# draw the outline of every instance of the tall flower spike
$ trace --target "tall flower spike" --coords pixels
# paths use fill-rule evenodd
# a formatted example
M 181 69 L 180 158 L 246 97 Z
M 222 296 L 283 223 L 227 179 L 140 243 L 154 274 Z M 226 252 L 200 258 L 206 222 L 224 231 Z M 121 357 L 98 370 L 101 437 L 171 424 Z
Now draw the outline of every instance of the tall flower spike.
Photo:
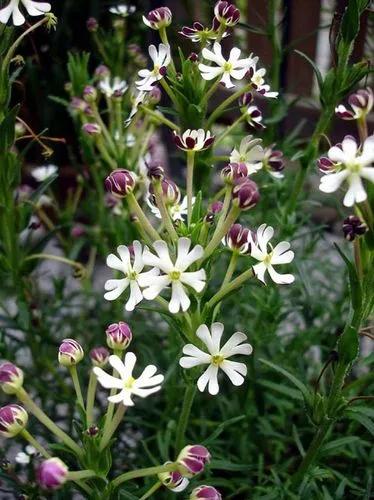
M 137 378 L 133 378 L 133 370 L 137 359 L 134 353 L 127 351 L 123 363 L 118 356 L 114 355 L 109 357 L 109 363 L 117 372 L 120 378 L 110 375 L 98 367 L 92 368 L 100 383 L 105 389 L 117 389 L 121 391 L 114 395 L 108 397 L 108 401 L 114 403 L 121 403 L 126 406 L 135 406 L 131 396 L 135 395 L 144 398 L 160 390 L 165 376 L 158 374 L 156 376 L 157 368 L 153 365 L 148 365 L 143 371 L 141 375 Z
M 204 129 L 193 130 L 189 129 L 180 135 L 173 131 L 175 144 L 181 149 L 187 151 L 201 151 L 206 149 L 212 145 L 215 139 L 212 135 L 210 131 L 204 131 Z
M 52 5 L 46 2 L 42 2 L 30 0 L 10 0 L 9 4 L 5 7 L 0 10 L 0 23 L 6 24 L 12 16 L 13 25 L 18 26 L 24 24 L 25 20 L 24 16 L 21 12 L 19 8 L 20 2 L 23 6 L 27 12 L 30 16 L 41 16 L 50 11 Z
M 153 89 L 153 84 L 157 81 L 161 80 L 166 74 L 167 68 L 171 61 L 170 46 L 160 43 L 158 49 L 152 44 L 149 48 L 149 54 L 152 60 L 153 64 L 153 70 L 141 69 L 138 73 L 138 75 L 141 79 L 135 82 L 136 85 L 139 91 L 149 91 Z
M 155 30 L 159 30 L 166 27 L 170 25 L 172 21 L 172 14 L 171 10 L 167 7 L 160 7 L 151 11 L 145 16 L 142 18 L 145 25 Z
M 270 243 L 269 243 L 274 234 L 274 229 L 266 224 L 262 224 L 257 230 L 256 243 L 251 236 L 249 236 L 251 243 L 251 256 L 260 262 L 252 267 L 257 278 L 265 284 L 265 272 L 267 271 L 274 282 L 278 284 L 289 284 L 293 283 L 295 278 L 292 274 L 280 274 L 276 272 L 273 266 L 276 265 L 289 264 L 294 258 L 294 252 L 290 250 L 290 244 L 285 241 L 279 243 L 273 248 Z
M 225 326 L 221 323 L 212 323 L 211 332 L 205 324 L 199 326 L 196 332 L 196 336 L 204 343 L 209 353 L 203 351 L 191 343 L 184 346 L 183 352 L 186 356 L 182 357 L 179 362 L 180 366 L 187 369 L 202 365 L 208 365 L 208 367 L 200 377 L 197 382 L 198 389 L 203 392 L 208 385 L 208 391 L 211 395 L 215 395 L 219 392 L 218 373 L 220 368 L 228 376 L 233 385 L 238 386 L 243 384 L 245 375 L 247 374 L 247 368 L 245 364 L 232 361 L 227 359 L 237 354 L 248 355 L 252 353 L 252 346 L 248 343 L 242 343 L 247 340 L 247 336 L 243 333 L 239 332 L 234 333 L 230 339 L 220 348 L 221 339 Z
M 206 280 L 206 274 L 204 269 L 192 272 L 186 272 L 191 265 L 202 257 L 204 252 L 201 246 L 197 245 L 190 251 L 191 243 L 191 239 L 183 237 L 178 240 L 177 258 L 174 263 L 171 260 L 168 247 L 165 241 L 159 240 L 152 244 L 157 255 L 150 252 L 148 248 L 145 248 L 143 258 L 146 265 L 152 266 L 164 272 L 163 275 L 144 278 L 142 276 L 139 282 L 144 289 L 142 294 L 147 300 L 152 300 L 158 296 L 164 288 L 171 286 L 171 298 L 169 304 L 169 311 L 172 313 L 177 313 L 181 310 L 184 312 L 188 310 L 191 302 L 186 292 L 186 285 L 192 288 L 199 293 L 204 289 Z
M 128 288 L 130 288 L 130 294 L 125 306 L 126 311 L 131 311 L 135 309 L 136 305 L 142 301 L 143 295 L 139 285 L 142 279 L 154 279 L 159 273 L 158 269 L 152 269 L 146 272 L 142 272 L 145 265 L 143 258 L 143 251 L 141 243 L 135 240 L 133 246 L 134 257 L 132 259 L 129 249 L 124 245 L 120 245 L 117 249 L 120 258 L 111 253 L 107 258 L 107 266 L 124 274 L 124 278 L 118 279 L 111 279 L 106 281 L 104 287 L 106 291 L 104 298 L 111 301 L 116 299 Z

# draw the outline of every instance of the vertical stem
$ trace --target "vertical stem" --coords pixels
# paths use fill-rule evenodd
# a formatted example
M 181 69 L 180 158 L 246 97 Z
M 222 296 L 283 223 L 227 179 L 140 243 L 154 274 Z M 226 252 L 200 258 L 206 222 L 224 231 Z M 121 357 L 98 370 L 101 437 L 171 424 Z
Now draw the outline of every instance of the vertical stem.
M 93 422 L 93 411 L 96 391 L 97 385 L 97 379 L 91 368 L 88 387 L 87 393 L 86 408 L 86 422 L 88 428 Z
M 160 481 L 158 481 L 138 500 L 145 500 L 150 497 L 162 486 L 162 482 Z
M 108 444 L 112 436 L 121 422 L 127 407 L 122 404 L 124 403 L 119 403 L 118 407 L 114 416 L 110 423 L 104 430 L 102 438 L 100 444 L 100 451 L 104 450 Z
M 23 429 L 20 434 L 25 440 L 29 443 L 45 458 L 50 458 L 51 456 L 41 444 L 25 429 Z
M 187 199 L 188 217 L 187 215 L 188 225 L 192 224 L 191 223 L 192 211 L 193 186 L 193 178 L 194 164 L 194 160 L 195 152 L 193 151 L 187 151 Z
M 75 365 L 74 365 L 69 368 L 72 379 L 76 394 L 78 403 L 79 403 L 83 410 L 85 410 L 85 407 L 82 393 L 78 376 L 77 369 Z
M 155 196 L 157 204 L 158 209 L 159 209 L 162 220 L 172 240 L 177 240 L 178 236 L 175 229 L 170 215 L 165 204 L 161 183 L 161 181 L 156 180 L 153 185 L 154 185 Z
M 138 203 L 134 195 L 130 191 L 126 198 L 128 202 L 130 210 L 134 212 L 134 213 L 138 218 L 140 223 L 145 231 L 146 231 L 153 241 L 160 240 L 161 238 L 157 231 L 153 227 L 144 213 L 142 209 Z
M 185 444 L 185 434 L 188 423 L 193 402 L 197 389 L 195 384 L 189 383 L 186 388 L 183 402 L 182 411 L 179 420 L 177 430 L 175 449 L 178 454 Z
M 217 226 L 216 230 L 213 236 L 205 250 L 203 258 L 205 260 L 212 254 L 215 249 L 220 243 L 223 237 L 234 223 L 238 217 L 240 213 L 240 208 L 234 205 L 232 207 L 225 220 L 219 227 Z

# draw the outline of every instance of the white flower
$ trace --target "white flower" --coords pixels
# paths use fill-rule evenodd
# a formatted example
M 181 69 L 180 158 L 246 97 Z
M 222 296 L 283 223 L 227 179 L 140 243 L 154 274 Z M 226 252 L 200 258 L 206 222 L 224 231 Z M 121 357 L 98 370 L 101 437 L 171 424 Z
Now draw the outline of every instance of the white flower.
M 116 249 L 120 258 L 113 254 L 108 255 L 106 263 L 109 267 L 122 272 L 126 275 L 124 279 L 113 279 L 107 280 L 104 286 L 106 291 L 104 298 L 111 301 L 116 299 L 130 286 L 130 296 L 124 308 L 128 311 L 132 311 L 138 303 L 142 302 L 143 295 L 139 286 L 139 282 L 140 278 L 147 278 L 152 279 L 159 274 L 158 269 L 153 269 L 147 272 L 142 273 L 145 264 L 142 255 L 142 247 L 139 241 L 133 241 L 133 248 L 134 256 L 133 263 L 128 247 L 121 245 Z
M 136 11 L 136 7 L 131 5 L 121 4 L 109 8 L 109 12 L 116 15 L 123 17 L 127 17 L 128 16 Z
M 374 135 L 367 137 L 363 145 L 360 153 L 356 140 L 350 136 L 346 136 L 342 142 L 341 147 L 335 146 L 331 147 L 328 152 L 328 156 L 331 161 L 335 163 L 338 171 L 332 171 L 321 177 L 319 189 L 323 192 L 328 193 L 335 192 L 345 180 L 349 187 L 343 201 L 344 206 L 350 207 L 367 199 L 367 194 L 363 185 L 361 178 L 365 178 L 374 184 L 374 169 L 371 165 L 374 161 Z
M 241 50 L 237 48 L 232 48 L 230 52 L 229 59 L 225 59 L 222 54 L 222 46 L 216 42 L 213 45 L 213 51 L 206 48 L 203 49 L 202 54 L 204 58 L 215 63 L 218 66 L 211 66 L 201 63 L 199 65 L 199 69 L 201 72 L 202 78 L 206 80 L 211 80 L 221 75 L 222 75 L 220 81 L 225 84 L 226 88 L 230 88 L 235 87 L 231 80 L 232 77 L 236 80 L 242 80 L 251 66 L 254 64 L 254 59 L 250 58 L 240 59 Z
M 238 386 L 243 384 L 245 375 L 247 374 L 247 369 L 246 364 L 227 360 L 232 356 L 237 354 L 248 355 L 252 353 L 252 346 L 248 343 L 242 343 L 247 340 L 246 334 L 239 332 L 234 333 L 228 341 L 220 348 L 221 339 L 225 326 L 221 323 L 213 323 L 211 327 L 211 334 L 206 324 L 199 326 L 196 335 L 207 347 L 208 353 L 201 350 L 193 344 L 184 345 L 183 352 L 186 356 L 181 358 L 179 363 L 182 367 L 187 369 L 202 365 L 208 364 L 209 366 L 197 381 L 198 388 L 202 393 L 208 384 L 208 392 L 213 395 L 219 393 L 218 376 L 218 372 L 220 368 L 229 378 L 233 385 Z
M 252 238 L 252 233 L 249 234 L 249 238 L 251 245 L 251 256 L 260 262 L 260 263 L 253 266 L 254 273 L 259 280 L 265 283 L 264 275 L 267 270 L 273 282 L 280 284 L 289 284 L 294 282 L 295 277 L 291 274 L 280 274 L 276 272 L 273 266 L 275 265 L 286 264 L 290 263 L 294 258 L 294 252 L 290 250 L 290 244 L 284 241 L 279 243 L 273 248 L 269 242 L 274 234 L 274 229 L 266 224 L 262 224 L 257 230 L 256 241 Z M 268 245 L 270 246 L 270 250 L 268 250 Z
M 125 121 L 125 126 L 127 127 L 131 122 L 133 118 L 136 114 L 140 105 L 143 104 L 147 94 L 145 91 L 140 91 L 136 96 L 133 102 L 133 103 L 129 116 Z
M 107 98 L 111 98 L 113 96 L 119 96 L 123 95 L 126 91 L 128 87 L 127 82 L 118 77 L 114 77 L 112 81 L 109 75 L 104 78 L 105 79 L 100 80 L 98 86 L 100 90 Z
M 18 26 L 24 24 L 25 18 L 21 12 L 19 8 L 20 3 L 23 5 L 27 12 L 31 16 L 39 16 L 43 15 L 51 10 L 51 4 L 44 2 L 39 2 L 31 0 L 10 0 L 10 3 L 5 7 L 0 10 L 0 22 L 6 24 L 9 20 L 12 15 L 13 25 Z
M 142 287 L 146 287 L 143 291 L 143 297 L 151 301 L 160 294 L 163 289 L 171 285 L 171 298 L 169 304 L 169 311 L 172 313 L 178 313 L 180 309 L 187 311 L 190 305 L 190 300 L 186 292 L 185 285 L 193 288 L 196 292 L 200 293 L 205 286 L 206 274 L 204 268 L 194 272 L 185 272 L 189 267 L 203 256 L 203 247 L 197 244 L 190 252 L 191 239 L 183 237 L 178 239 L 178 244 L 177 257 L 174 264 L 171 260 L 166 242 L 159 240 L 153 243 L 153 246 L 157 256 L 151 253 L 146 247 L 143 254 L 143 260 L 146 265 L 152 266 L 166 273 L 158 276 L 140 277 L 139 283 Z
M 270 91 L 270 86 L 265 83 L 264 77 L 266 73 L 266 68 L 261 68 L 256 70 L 254 66 L 251 73 L 250 79 L 256 91 L 260 94 L 266 97 L 273 98 L 278 98 L 278 92 L 274 92 Z
M 32 178 L 33 176 L 35 180 L 39 182 L 43 182 L 44 181 L 48 178 L 53 175 L 58 171 L 58 167 L 56 165 L 50 164 L 48 165 L 42 166 L 34 168 L 31 172 Z
M 190 151 L 201 151 L 211 146 L 215 140 L 215 136 L 213 136 L 209 130 L 199 129 L 196 130 L 192 129 L 187 129 L 181 136 L 174 131 L 173 130 L 174 137 L 174 141 L 179 148 L 183 150 Z
M 111 389 L 118 389 L 121 391 L 116 394 L 108 397 L 108 401 L 114 403 L 121 403 L 126 406 L 135 406 L 131 396 L 134 395 L 144 398 L 160 390 L 161 384 L 164 380 L 164 376 L 160 374 L 156 375 L 157 367 L 153 365 L 148 365 L 143 371 L 141 375 L 137 378 L 133 378 L 133 370 L 137 359 L 134 353 L 127 351 L 123 363 L 118 356 L 112 354 L 109 358 L 109 363 L 119 375 L 119 377 L 112 376 L 99 367 L 94 367 L 93 370 L 99 382 L 104 388 Z
M 183 221 L 184 217 L 187 216 L 188 210 L 187 197 L 185 196 L 181 203 L 169 204 L 167 205 L 167 209 L 173 221 L 179 221 L 177 220 Z M 150 200 L 149 195 L 146 199 L 146 201 L 151 210 L 151 211 L 156 218 L 162 219 L 162 217 L 159 209 Z M 192 208 L 195 202 L 195 196 L 192 199 Z
M 243 138 L 240 144 L 239 149 L 234 148 L 230 155 L 230 163 L 244 163 L 248 170 L 248 175 L 255 173 L 261 169 L 263 165 L 262 161 L 264 157 L 264 151 L 261 145 L 261 139 L 255 139 L 250 135 Z
M 144 69 L 140 70 L 138 74 L 141 79 L 135 82 L 135 83 L 139 91 L 148 91 L 152 90 L 152 87 L 155 82 L 160 80 L 164 77 L 166 73 L 166 69 L 169 64 L 171 60 L 170 50 L 170 46 L 160 43 L 157 51 L 156 46 L 152 45 L 149 48 L 149 54 L 153 62 L 153 70 Z
M 26 453 L 21 451 L 16 454 L 15 459 L 16 462 L 21 465 L 26 465 L 30 463 L 30 456 Z

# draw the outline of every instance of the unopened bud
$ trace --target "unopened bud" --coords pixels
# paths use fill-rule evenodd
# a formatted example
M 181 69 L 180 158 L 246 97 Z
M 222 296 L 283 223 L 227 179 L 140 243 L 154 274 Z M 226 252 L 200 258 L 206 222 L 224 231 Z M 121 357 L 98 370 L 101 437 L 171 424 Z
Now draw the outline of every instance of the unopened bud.
M 368 227 L 360 218 L 354 215 L 350 215 L 344 220 L 342 228 L 344 236 L 348 241 L 353 241 L 356 237 L 364 234 L 368 231 Z
M 192 477 L 197 474 L 203 471 L 206 463 L 210 461 L 211 456 L 208 450 L 204 446 L 200 445 L 189 445 L 184 448 L 180 452 L 176 461 L 180 467 L 180 471 L 184 476 L 188 477 Z
M 28 420 L 28 414 L 24 408 L 19 405 L 15 404 L 10 404 L 0 408 L 0 436 L 4 438 L 10 438 L 14 437 L 22 431 L 26 427 Z
M 108 350 L 104 347 L 96 347 L 91 350 L 89 355 L 93 366 L 97 366 L 101 368 L 103 368 L 108 362 L 109 356 L 110 354 Z
M 86 26 L 88 31 L 91 32 L 96 32 L 98 29 L 99 25 L 97 19 L 93 18 L 95 17 L 90 17 L 86 22 Z
M 129 171 L 124 169 L 118 169 L 113 171 L 109 175 L 105 180 L 105 187 L 108 192 L 115 196 L 120 197 L 125 197 L 129 193 L 133 191 L 135 187 L 135 178 L 133 174 Z
M 164 28 L 170 25 L 172 21 L 172 14 L 171 10 L 167 7 L 160 7 L 149 12 L 147 16 L 143 16 L 143 22 L 149 27 L 155 30 L 160 30 L 158 29 Z
M 171 472 L 167 472 L 159 473 L 158 476 L 159 480 L 169 489 L 175 493 L 183 491 L 189 484 L 189 480 L 182 475 L 179 471 L 175 471 Z M 166 462 L 165 465 L 166 465 L 172 462 Z
M 101 129 L 100 125 L 96 123 L 87 123 L 82 126 L 82 131 L 86 134 L 92 136 L 96 136 L 100 135 L 102 130 Z
M 108 347 L 114 350 L 125 350 L 129 345 L 132 340 L 132 332 L 128 324 L 123 322 L 116 323 L 110 324 L 106 330 L 106 335 L 107 343 Z
M 0 365 L 0 385 L 4 393 L 9 394 L 14 394 L 22 387 L 24 378 L 22 370 L 10 362 L 6 361 Z
M 255 182 L 247 178 L 248 179 L 238 179 L 235 184 L 233 188 L 232 193 L 233 203 L 237 205 L 242 211 L 247 210 L 254 207 L 258 203 L 260 196 L 257 185 Z
M 82 360 L 84 356 L 84 352 L 81 346 L 78 342 L 73 339 L 64 339 L 59 348 L 58 355 L 58 361 L 62 366 L 69 367 L 73 366 L 77 364 Z
M 240 18 L 240 11 L 232 4 L 226 1 L 218 1 L 215 6 L 214 11 L 215 17 L 219 22 L 225 26 L 230 27 L 234 26 L 239 22 Z
M 40 487 L 47 490 L 55 490 L 59 488 L 66 482 L 68 474 L 68 467 L 60 459 L 56 457 L 51 458 L 43 461 L 38 468 L 37 473 L 37 481 Z
M 97 92 L 96 88 L 91 85 L 86 85 L 83 91 L 83 96 L 85 101 L 89 103 L 95 102 L 97 98 Z
M 230 163 L 222 168 L 220 175 L 222 180 L 226 184 L 231 185 L 235 184 L 237 180 L 248 177 L 248 169 L 245 163 Z
M 222 500 L 222 496 L 217 489 L 216 489 L 212 486 L 203 485 L 194 489 L 191 493 L 189 500 Z

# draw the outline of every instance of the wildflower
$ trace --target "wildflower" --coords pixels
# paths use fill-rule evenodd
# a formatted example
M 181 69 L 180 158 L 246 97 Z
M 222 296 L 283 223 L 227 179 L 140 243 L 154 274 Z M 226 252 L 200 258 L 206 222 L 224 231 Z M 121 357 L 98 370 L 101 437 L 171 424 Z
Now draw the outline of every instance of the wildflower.
M 26 427 L 28 420 L 28 414 L 24 408 L 17 404 L 10 404 L 0 408 L 0 436 L 4 438 L 10 438 L 14 437 L 22 431 Z
M 64 339 L 59 348 L 58 355 L 58 360 L 61 365 L 66 367 L 70 367 L 77 364 L 82 360 L 84 356 L 84 352 L 81 346 L 78 342 L 73 339 Z
M 254 90 L 259 94 L 265 97 L 274 98 L 278 97 L 278 92 L 270 91 L 270 86 L 265 83 L 264 77 L 266 73 L 266 69 L 262 68 L 256 69 L 256 65 L 258 61 L 257 57 L 253 58 L 253 63 L 249 69 L 249 77 L 252 84 Z
M 209 40 L 214 40 L 218 38 L 218 33 L 213 24 L 211 28 L 204 27 L 200 22 L 194 22 L 191 27 L 184 26 L 179 33 L 186 38 L 190 39 L 192 42 L 204 44 Z M 223 38 L 227 37 L 229 33 L 224 33 L 222 37 Z
M 261 123 L 263 119 L 263 116 L 261 111 L 257 106 L 253 105 L 254 106 L 249 106 L 246 110 L 244 114 L 245 114 L 247 121 L 248 124 L 254 128 L 258 130 L 262 130 L 267 127 Z
M 204 131 L 204 129 L 200 129 L 196 130 L 187 129 L 181 136 L 174 131 L 173 130 L 174 137 L 174 141 L 179 148 L 186 151 L 201 151 L 207 148 L 213 144 L 215 138 L 210 131 Z
M 125 121 L 125 125 L 128 126 L 138 111 L 140 105 L 143 104 L 147 96 L 147 92 L 143 91 L 139 91 L 134 100 L 133 101 L 132 107 L 130 113 L 128 117 Z M 154 86 L 150 89 L 153 90 Z
M 261 139 L 254 139 L 252 135 L 244 137 L 241 141 L 238 149 L 234 148 L 230 155 L 230 163 L 245 164 L 248 170 L 247 176 L 255 173 L 262 168 L 262 163 L 264 155 L 264 151 L 261 145 Z
M 100 135 L 102 130 L 100 125 L 96 123 L 85 123 L 82 127 L 82 131 L 88 135 L 92 136 L 96 136 Z
M 130 294 L 125 306 L 126 311 L 131 311 L 143 300 L 143 295 L 139 285 L 140 281 L 148 279 L 152 280 L 157 278 L 159 272 L 156 268 L 146 272 L 142 272 L 145 265 L 143 258 L 142 247 L 140 241 L 133 241 L 133 247 L 134 257 L 132 260 L 128 247 L 124 245 L 118 246 L 117 251 L 120 258 L 113 254 L 108 255 L 106 262 L 108 267 L 122 272 L 126 276 L 121 279 L 113 279 L 107 280 L 104 286 L 106 292 L 104 298 L 111 301 L 116 299 L 128 288 L 130 288 Z
M 96 366 L 103 368 L 108 362 L 109 356 L 110 355 L 108 350 L 104 347 L 96 347 L 91 350 L 89 355 L 92 363 L 95 367 Z
M 90 32 L 95 32 L 98 30 L 99 26 L 99 24 L 96 18 L 92 17 L 91 17 L 87 19 L 86 24 L 87 30 Z
M 124 18 L 129 16 L 129 15 L 134 13 L 136 11 L 136 7 L 131 5 L 121 4 L 109 8 L 109 12 L 115 15 L 117 15 Z
M 188 212 L 187 197 L 185 196 L 181 202 L 182 203 L 176 202 L 177 203 L 167 205 L 167 209 L 173 221 L 183 221 Z M 162 218 L 160 211 L 153 203 L 151 197 L 148 197 L 146 200 L 153 214 L 156 217 L 160 219 Z M 196 198 L 194 196 L 192 199 L 192 208 Z
M 223 370 L 229 378 L 233 385 L 238 386 L 242 385 L 244 381 L 244 377 L 247 373 L 247 368 L 245 364 L 227 360 L 232 356 L 237 354 L 248 355 L 252 353 L 252 346 L 248 343 L 243 343 L 247 338 L 245 334 L 240 332 L 234 333 L 228 341 L 220 348 L 221 339 L 225 326 L 221 323 L 213 323 L 211 327 L 211 334 L 206 324 L 199 326 L 196 332 L 196 336 L 207 346 L 208 354 L 192 344 L 184 345 L 183 352 L 186 356 L 181 358 L 179 363 L 182 367 L 187 369 L 202 365 L 209 365 L 197 382 L 198 389 L 203 392 L 208 384 L 208 391 L 211 395 L 215 395 L 219 392 L 218 377 L 218 373 L 219 369 Z
M 117 97 L 121 97 L 125 93 L 128 88 L 127 82 L 118 77 L 110 78 L 110 76 L 107 76 L 100 80 L 98 86 L 99 90 L 108 98 Z
M 66 482 L 68 474 L 68 468 L 58 457 L 53 457 L 43 461 L 40 465 L 37 470 L 37 481 L 40 487 L 47 490 L 55 490 L 59 488 Z
M 152 90 L 152 87 L 155 82 L 160 80 L 166 75 L 167 67 L 171 61 L 170 46 L 160 43 L 158 49 L 152 44 L 149 48 L 149 54 L 153 62 L 153 70 L 142 69 L 137 73 L 141 79 L 135 82 L 136 85 L 139 91 L 148 91 Z
M 262 162 L 263 168 L 269 172 L 272 177 L 280 179 L 284 177 L 283 171 L 285 167 L 282 151 L 278 150 L 274 150 L 270 147 L 264 150 Z
M 159 30 L 166 27 L 170 25 L 172 21 L 172 14 L 171 10 L 167 7 L 160 7 L 151 11 L 145 16 L 142 17 L 144 24 L 149 27 L 155 30 Z
M 232 27 L 238 23 L 240 19 L 240 11 L 232 4 L 226 1 L 218 1 L 215 6 L 214 11 L 215 17 L 219 23 L 223 25 L 228 27 Z
M 364 178 L 374 183 L 374 168 L 369 166 L 374 162 L 374 134 L 366 139 L 359 152 L 357 141 L 351 136 L 345 136 L 341 145 L 336 145 L 329 149 L 328 154 L 328 158 L 334 163 L 334 167 L 329 172 L 321 178 L 319 188 L 322 192 L 329 193 L 336 191 L 345 180 L 349 186 L 344 198 L 343 203 L 345 206 L 350 207 L 367 199 L 367 194 L 365 190 L 361 179 Z
M 285 241 L 279 243 L 273 248 L 269 242 L 274 234 L 274 229 L 266 224 L 262 224 L 257 230 L 256 241 L 249 235 L 251 246 L 251 256 L 260 262 L 260 263 L 253 266 L 253 271 L 257 278 L 265 284 L 264 274 L 267 270 L 272 280 L 278 284 L 289 284 L 293 283 L 295 278 L 292 274 L 280 274 L 276 272 L 273 266 L 275 265 L 288 264 L 294 259 L 294 252 L 290 250 L 290 244 Z M 269 252 L 268 245 L 271 247 Z
M 202 54 L 204 58 L 215 63 L 217 66 L 211 66 L 201 63 L 199 65 L 199 69 L 201 72 L 202 78 L 206 80 L 212 80 L 219 76 L 221 76 L 220 82 L 225 84 L 226 88 L 230 88 L 235 87 L 231 80 L 232 77 L 236 80 L 242 80 L 246 74 L 249 68 L 253 63 L 251 58 L 239 59 L 241 53 L 241 49 L 235 48 L 231 49 L 229 59 L 225 59 L 222 54 L 222 48 L 219 43 L 215 42 L 213 46 L 213 51 L 206 48 L 203 49 Z
M 110 70 L 106 65 L 102 64 L 100 64 L 95 70 L 95 77 L 97 77 L 99 79 L 105 78 L 110 75 Z
M 167 205 L 173 205 L 179 202 L 180 198 L 180 191 L 178 187 L 172 180 L 165 178 L 161 179 L 161 185 L 162 195 L 164 200 Z M 152 183 L 149 187 L 149 192 L 152 205 L 156 205 L 154 197 L 154 187 Z M 153 177 L 161 174 L 160 170 L 153 167 L 148 171 L 148 175 Z
M 230 163 L 223 167 L 220 173 L 221 178 L 225 184 L 230 185 L 234 185 L 237 180 L 239 179 L 248 177 L 248 169 L 246 163 Z
M 114 350 L 123 350 L 128 347 L 132 340 L 132 332 L 128 324 L 124 322 L 110 324 L 106 330 L 107 346 Z
M 47 165 L 34 168 L 31 172 L 32 177 L 38 182 L 43 182 L 47 179 L 59 171 L 57 166 L 52 164 Z
M 222 500 L 222 496 L 217 489 L 212 486 L 203 485 L 194 489 L 191 493 L 189 500 Z
M 203 471 L 207 463 L 209 463 L 211 457 L 210 453 L 207 448 L 201 445 L 188 445 L 181 450 L 178 456 L 176 461 L 180 467 L 181 471 L 183 475 L 189 478 Z
M 342 104 L 338 105 L 335 109 L 335 113 L 336 113 L 338 117 L 344 120 L 357 120 L 365 117 L 369 114 L 373 107 L 374 103 L 374 98 L 373 89 L 369 88 L 359 90 L 349 96 L 348 100 L 351 110 Z
M 164 377 L 160 374 L 156 375 L 157 369 L 155 365 L 148 365 L 143 371 L 141 375 L 137 378 L 133 378 L 133 370 L 136 362 L 136 358 L 135 354 L 131 352 L 127 352 L 123 363 L 118 356 L 114 355 L 109 357 L 109 362 L 119 375 L 119 378 L 110 375 L 98 367 L 92 368 L 100 383 L 104 388 L 111 389 L 120 389 L 119 393 L 108 397 L 108 401 L 114 403 L 121 403 L 126 406 L 135 406 L 131 396 L 134 395 L 144 398 L 160 390 Z
M 352 241 L 358 236 L 360 236 L 366 233 L 368 229 L 367 225 L 358 217 L 354 215 L 351 215 L 344 219 L 342 228 L 344 236 L 348 241 Z
M 259 202 L 260 196 L 257 185 L 256 183 L 248 178 L 239 178 L 235 183 L 232 192 L 232 197 L 233 203 L 243 211 L 248 210 L 252 208 Z
M 6 24 L 12 15 L 12 20 L 14 25 L 17 26 L 24 24 L 25 18 L 21 12 L 19 8 L 20 2 L 30 16 L 39 16 L 43 15 L 51 10 L 51 6 L 49 3 L 30 0 L 10 0 L 9 4 L 5 7 L 0 10 L 0 23 Z
M 108 192 L 117 197 L 123 198 L 130 192 L 132 192 L 135 187 L 135 177 L 133 173 L 127 170 L 123 169 L 116 169 L 107 176 L 105 180 L 105 187 Z
M 182 475 L 179 471 L 174 471 L 172 472 L 166 472 L 158 474 L 158 478 L 163 484 L 165 486 L 169 489 L 175 493 L 181 492 L 181 491 L 185 490 L 189 483 L 189 480 Z M 166 462 L 164 465 L 171 463 L 172 462 Z
M 250 250 L 250 243 L 249 238 L 250 230 L 237 223 L 232 226 L 229 230 L 226 236 L 223 238 L 222 243 L 226 246 L 232 250 L 237 252 L 241 254 L 247 254 Z
M 24 378 L 23 371 L 16 366 L 12 362 L 4 361 L 0 366 L 0 385 L 5 394 L 15 394 L 22 387 Z
M 141 286 L 144 287 L 143 294 L 145 299 L 152 300 L 160 294 L 163 289 L 171 285 L 171 298 L 169 304 L 169 311 L 172 313 L 178 313 L 180 309 L 184 312 L 188 310 L 191 302 L 186 292 L 186 285 L 192 288 L 199 293 L 205 288 L 206 274 L 204 269 L 192 272 L 185 272 L 191 265 L 202 257 L 204 252 L 202 246 L 196 245 L 190 252 L 191 240 L 184 237 L 178 239 L 177 257 L 174 263 L 172 262 L 166 242 L 160 240 L 153 242 L 153 247 L 157 255 L 152 254 L 146 247 L 143 254 L 143 259 L 145 264 L 157 268 L 166 274 L 144 278 L 142 277 L 140 281 Z

